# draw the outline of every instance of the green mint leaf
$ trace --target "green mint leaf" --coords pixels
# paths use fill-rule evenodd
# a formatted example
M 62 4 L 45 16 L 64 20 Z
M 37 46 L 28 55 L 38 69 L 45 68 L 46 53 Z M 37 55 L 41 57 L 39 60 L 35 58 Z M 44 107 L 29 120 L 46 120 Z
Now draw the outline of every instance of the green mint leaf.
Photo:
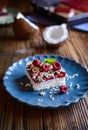
M 57 60 L 54 58 L 45 58 L 43 62 L 42 61 L 42 65 L 44 63 L 52 64 Z

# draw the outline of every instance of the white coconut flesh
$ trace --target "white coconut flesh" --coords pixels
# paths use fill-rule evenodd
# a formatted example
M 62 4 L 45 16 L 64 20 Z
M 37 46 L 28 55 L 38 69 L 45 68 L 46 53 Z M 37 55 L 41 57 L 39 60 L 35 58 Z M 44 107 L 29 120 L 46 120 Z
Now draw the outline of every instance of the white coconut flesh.
M 67 24 L 63 23 L 65 24 L 51 26 L 50 27 L 46 27 L 44 31 L 43 32 L 43 37 L 45 41 L 51 44 L 54 43 L 52 44 L 57 44 L 65 40 L 66 38 L 67 40 L 68 34 Z
M 19 19 L 21 18 L 25 20 L 28 24 L 36 30 L 39 30 L 39 27 L 30 21 L 26 18 L 25 18 L 23 14 L 19 12 L 20 13 L 18 13 L 16 18 Z

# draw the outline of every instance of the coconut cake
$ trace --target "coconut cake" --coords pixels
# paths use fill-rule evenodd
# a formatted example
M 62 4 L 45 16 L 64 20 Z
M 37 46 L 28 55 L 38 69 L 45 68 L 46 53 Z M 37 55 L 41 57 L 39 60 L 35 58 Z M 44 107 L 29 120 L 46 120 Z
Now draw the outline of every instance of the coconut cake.
M 65 85 L 66 76 L 66 72 L 62 66 L 60 62 L 56 61 L 56 59 L 52 58 L 47 58 L 42 61 L 38 59 L 34 59 L 33 61 L 29 61 L 26 65 L 26 74 L 31 83 L 34 90 L 35 91 L 43 90 L 45 89 L 49 89 L 51 88 L 60 86 Z

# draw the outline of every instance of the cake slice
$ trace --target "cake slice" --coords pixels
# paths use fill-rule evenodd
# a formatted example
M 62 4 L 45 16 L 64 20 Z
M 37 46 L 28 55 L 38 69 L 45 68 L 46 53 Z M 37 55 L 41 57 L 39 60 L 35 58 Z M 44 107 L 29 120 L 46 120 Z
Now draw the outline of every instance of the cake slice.
M 13 17 L 11 13 L 9 13 L 8 9 L 4 7 L 0 7 L 0 24 L 10 24 L 8 23 L 13 22 Z
M 66 73 L 60 62 L 56 61 L 57 60 L 53 58 L 49 58 L 47 59 L 43 59 L 45 60 L 41 61 L 38 59 L 34 59 L 34 60 L 27 63 L 26 66 L 26 74 L 31 83 L 34 90 L 35 91 L 43 90 L 45 89 L 49 89 L 53 87 L 58 87 L 64 85 L 65 85 L 66 75 Z

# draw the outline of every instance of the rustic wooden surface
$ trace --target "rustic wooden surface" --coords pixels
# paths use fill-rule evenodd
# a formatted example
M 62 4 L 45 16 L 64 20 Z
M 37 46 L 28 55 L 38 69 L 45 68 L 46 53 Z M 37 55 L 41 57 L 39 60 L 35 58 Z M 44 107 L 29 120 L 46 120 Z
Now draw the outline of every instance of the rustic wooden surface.
M 41 34 L 43 33 L 40 33 L 40 35 L 34 39 L 28 40 L 17 40 L 14 36 L 13 29 L 12 31 L 12 26 L 8 26 L 10 27 L 6 27 L 0 28 L 0 130 L 87 130 L 88 128 L 88 96 L 81 100 L 77 103 L 69 106 L 56 109 L 47 109 L 32 107 L 18 101 L 11 97 L 5 90 L 3 85 L 3 81 L 2 79 L 5 72 L 10 65 L 16 61 L 17 61 L 28 56 L 32 56 L 38 54 L 52 54 L 61 55 L 67 57 L 69 57 L 82 64 L 87 68 L 88 68 L 88 33 L 75 31 L 70 30 L 70 35 L 68 40 L 64 42 L 64 44 L 55 50 L 51 50 L 47 49 L 43 40 L 42 39 Z
M 72 58 L 73 59 L 78 62 L 82 63 L 87 69 L 88 67 L 88 33 L 79 32 L 75 31 L 70 31 L 70 36 L 68 40 L 64 42 L 64 44 L 57 49 L 52 51 L 46 48 L 45 44 L 42 39 L 41 36 L 36 39 L 23 41 L 25 40 L 16 40 L 13 33 L 12 27 L 6 27 L 0 29 L 0 36 L 1 34 L 0 41 L 0 130 L 50 130 L 87 130 L 88 126 L 88 98 L 87 96 L 83 99 L 78 102 L 78 103 L 71 105 L 70 106 L 56 109 L 50 109 L 34 108 L 30 106 L 24 104 L 14 99 L 6 92 L 4 88 L 2 79 L 4 74 L 7 69 L 13 62 L 17 61 L 22 58 L 24 58 L 28 56 L 32 56 L 36 54 L 52 54 L 60 55 Z

